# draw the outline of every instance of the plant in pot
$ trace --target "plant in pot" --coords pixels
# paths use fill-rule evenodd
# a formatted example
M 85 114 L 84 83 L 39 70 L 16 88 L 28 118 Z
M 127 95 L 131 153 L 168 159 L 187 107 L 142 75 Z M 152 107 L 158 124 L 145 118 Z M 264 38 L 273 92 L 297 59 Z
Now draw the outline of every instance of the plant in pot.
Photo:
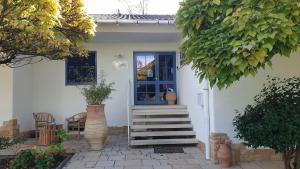
M 114 83 L 107 83 L 104 74 L 104 72 L 102 72 L 100 77 L 99 78 L 99 83 L 95 82 L 94 82 L 90 85 L 88 85 L 88 87 L 82 89 L 82 93 L 86 100 L 87 104 L 87 117 L 85 127 L 85 137 L 90 145 L 90 149 L 93 150 L 99 150 L 104 146 L 107 136 L 107 126 L 105 114 L 104 109 L 105 105 L 103 103 L 105 100 L 109 98 L 111 93 L 114 89 L 113 88 Z
M 168 89 L 166 93 L 166 99 L 168 103 L 168 105 L 174 105 L 176 102 L 177 97 L 176 93 L 173 89 L 169 88 Z

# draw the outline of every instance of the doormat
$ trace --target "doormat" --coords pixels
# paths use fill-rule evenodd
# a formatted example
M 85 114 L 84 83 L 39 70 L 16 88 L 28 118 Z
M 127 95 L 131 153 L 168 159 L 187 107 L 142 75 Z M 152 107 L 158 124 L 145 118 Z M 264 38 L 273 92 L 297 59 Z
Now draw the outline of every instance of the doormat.
M 184 151 L 182 147 L 168 146 L 154 146 L 154 153 L 160 154 L 165 153 L 184 153 Z

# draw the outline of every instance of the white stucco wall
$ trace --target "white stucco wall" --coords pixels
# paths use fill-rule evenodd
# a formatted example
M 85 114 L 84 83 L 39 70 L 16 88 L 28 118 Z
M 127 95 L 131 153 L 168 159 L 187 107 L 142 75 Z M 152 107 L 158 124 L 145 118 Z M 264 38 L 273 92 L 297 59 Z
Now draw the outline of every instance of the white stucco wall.
M 106 114 L 109 127 L 110 126 L 127 126 L 127 103 L 128 81 L 130 80 L 133 86 L 133 51 L 175 51 L 179 48 L 176 43 L 115 43 L 111 44 L 107 43 L 93 43 L 88 45 L 89 51 L 97 51 L 97 68 L 98 72 L 103 70 L 107 73 L 107 82 L 115 82 L 114 88 L 116 89 L 111 96 L 113 98 L 106 101 Z M 65 61 L 45 61 L 33 65 L 33 112 L 48 112 L 53 114 L 56 119 L 57 123 L 64 123 L 66 118 L 78 112 L 85 111 L 86 105 L 85 101 L 81 94 L 78 86 L 65 86 Z M 123 54 L 128 61 L 129 65 L 129 70 L 117 70 L 112 66 L 112 62 L 117 54 Z M 132 102 L 133 98 L 131 98 Z
M 293 54 L 291 58 L 282 57 L 278 56 L 273 59 L 273 64 L 272 68 L 267 68 L 266 70 L 262 70 L 254 77 L 251 76 L 246 78 L 242 78 L 241 80 L 230 87 L 226 89 L 220 90 L 214 87 L 214 119 L 215 119 L 213 132 L 222 132 L 227 133 L 234 142 L 238 142 L 240 141 L 234 138 L 235 134 L 233 124 L 232 126 L 232 121 L 236 114 L 235 110 L 243 111 L 247 104 L 252 104 L 254 96 L 258 94 L 261 89 L 263 84 L 266 80 L 267 75 L 282 77 L 300 76 L 300 65 L 299 67 L 300 59 L 300 49 L 298 52 Z
M 1 66 L 0 69 L 0 126 L 2 126 L 2 122 L 6 120 L 8 120 L 12 118 L 13 107 L 12 103 L 13 97 L 13 70 L 7 67 L 3 66 Z
M 33 125 L 33 114 L 32 116 L 33 110 L 33 78 L 32 65 L 27 65 L 22 67 L 16 68 L 13 71 L 13 118 L 17 119 L 20 126 L 20 131 L 27 131 L 32 129 Z
M 196 133 L 196 138 L 204 143 L 207 137 L 206 134 L 206 122 L 205 107 L 201 106 L 199 98 L 199 95 L 202 94 L 203 98 L 201 99 L 204 99 L 206 93 L 203 89 L 207 88 L 205 80 L 201 83 L 199 83 L 199 81 L 195 76 L 195 74 L 190 65 L 187 65 L 182 67 L 178 69 L 177 77 L 178 95 L 179 104 L 183 105 L 187 105 L 190 116 L 194 129 Z

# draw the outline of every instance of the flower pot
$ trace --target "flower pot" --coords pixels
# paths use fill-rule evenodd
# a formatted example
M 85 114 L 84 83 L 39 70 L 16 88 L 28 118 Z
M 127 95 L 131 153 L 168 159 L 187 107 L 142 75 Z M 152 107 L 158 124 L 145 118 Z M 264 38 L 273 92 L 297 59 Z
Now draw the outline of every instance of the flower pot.
M 88 105 L 87 108 L 87 117 L 85 126 L 85 130 L 84 135 L 90 146 L 90 149 L 93 150 L 99 150 L 103 148 L 107 138 L 107 126 L 106 119 L 104 111 L 104 107 L 105 105 L 101 104 L 103 105 Z
M 166 99 L 169 105 L 174 105 L 176 101 L 177 96 L 175 92 L 167 92 L 166 95 Z
M 230 142 L 224 142 L 226 143 L 221 143 L 219 146 L 219 148 L 217 154 L 218 160 L 220 165 L 225 168 L 229 168 L 231 165 L 231 147 Z

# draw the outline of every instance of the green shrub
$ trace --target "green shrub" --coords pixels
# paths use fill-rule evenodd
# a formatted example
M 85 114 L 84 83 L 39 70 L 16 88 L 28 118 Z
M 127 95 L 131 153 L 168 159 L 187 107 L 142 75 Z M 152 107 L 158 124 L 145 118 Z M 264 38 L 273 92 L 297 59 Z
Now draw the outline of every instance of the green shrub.
M 33 150 L 35 158 L 34 163 L 35 161 L 35 168 L 38 169 L 51 169 L 55 164 L 55 160 L 52 154 L 48 151 L 44 151 L 38 148 L 37 148 L 33 149 Z
M 31 150 L 23 150 L 17 154 L 16 158 L 12 161 L 11 162 L 10 167 L 9 165 L 9 169 L 26 169 L 33 168 L 34 164 L 35 158 Z
M 61 143 L 57 143 L 59 144 L 52 145 L 48 147 L 47 151 L 51 154 L 52 154 L 56 162 L 57 161 L 61 161 L 59 160 L 63 159 L 64 155 L 65 155 L 66 151 L 64 147 Z
M 60 161 L 63 156 L 59 156 L 61 157 L 59 159 L 57 155 L 57 159 L 55 159 L 54 155 L 48 151 L 41 150 L 40 148 L 35 147 L 35 148 L 27 150 L 23 150 L 18 153 L 16 157 L 10 164 L 9 169 L 52 169 L 54 166 L 56 161 Z
M 10 139 L 6 137 L 0 137 L 0 150 L 5 149 L 11 145 L 10 143 Z
M 21 143 L 25 141 L 25 138 L 23 137 L 17 137 L 10 139 L 12 138 L 4 137 L 0 137 L 0 150 L 5 149 L 15 144 Z
M 95 82 L 90 85 L 86 88 L 84 88 L 82 89 L 82 93 L 83 95 L 86 99 L 87 104 L 92 105 L 99 105 L 103 103 L 106 99 L 108 99 L 111 93 L 114 89 L 113 88 L 114 83 L 107 83 L 105 77 L 104 73 L 102 71 L 100 78 L 99 76 L 100 83 Z
M 61 143 L 69 139 L 69 134 L 63 129 L 58 129 L 57 131 L 56 129 L 56 134 L 57 142 L 60 143 Z
M 234 120 L 235 131 L 237 132 L 237 138 L 244 140 L 246 145 L 256 148 L 263 146 L 264 147 L 269 147 L 278 152 L 282 153 L 285 161 L 285 169 L 300 169 L 300 78 L 293 77 L 295 78 L 282 79 L 276 78 L 268 79 L 268 83 L 264 85 L 264 86 L 260 93 L 254 99 L 255 103 L 252 105 L 248 105 L 245 109 L 244 114 L 239 113 Z

